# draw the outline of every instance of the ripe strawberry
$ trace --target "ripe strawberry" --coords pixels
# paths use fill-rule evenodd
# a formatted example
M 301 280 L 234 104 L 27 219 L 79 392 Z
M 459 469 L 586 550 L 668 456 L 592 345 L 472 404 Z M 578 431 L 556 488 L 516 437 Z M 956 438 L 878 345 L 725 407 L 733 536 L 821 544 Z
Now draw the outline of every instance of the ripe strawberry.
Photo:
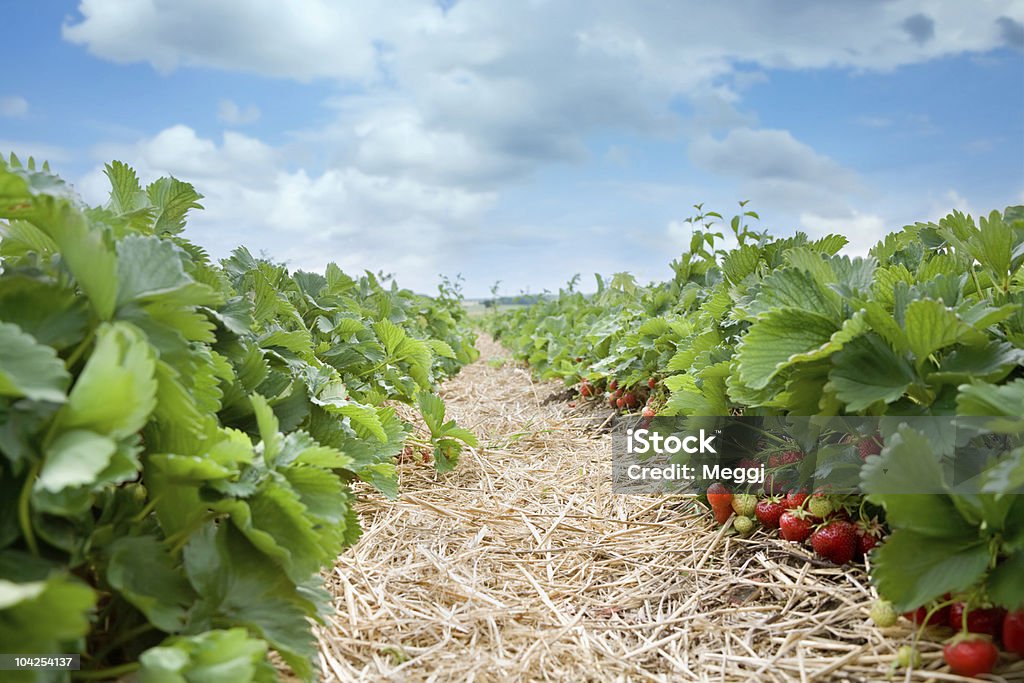
M 731 503 L 734 495 L 721 483 L 714 483 L 708 489 L 706 493 L 708 501 L 712 508 L 716 521 L 720 524 L 724 524 L 728 519 L 732 513 Z
M 652 390 L 656 388 L 657 384 L 657 383 L 654 377 L 650 377 L 647 383 L 648 388 Z
M 811 545 L 815 552 L 822 557 L 838 565 L 849 563 L 853 559 L 858 543 L 856 527 L 849 522 L 840 520 L 830 522 L 816 531 L 811 535 Z
M 755 508 L 755 514 L 757 518 L 764 527 L 774 529 L 779 528 L 780 524 L 780 518 L 786 510 L 781 504 L 775 500 L 769 498 L 759 501 Z
M 777 481 L 773 474 L 766 474 L 762 489 L 767 496 L 777 496 L 781 495 L 785 492 L 786 486 L 783 481 Z
M 865 460 L 872 455 L 877 455 L 881 453 L 882 447 L 882 438 L 880 434 L 876 433 L 875 435 L 858 441 L 857 445 L 858 453 L 861 459 Z
M 967 631 L 971 633 L 988 635 L 996 639 L 999 638 L 1006 609 L 993 607 L 991 608 L 979 608 L 967 611 L 966 625 Z M 957 602 L 952 605 L 948 614 L 948 625 L 956 631 L 962 630 L 964 626 L 964 612 L 967 606 L 963 603 Z
M 949 619 L 949 614 L 951 610 L 951 606 L 947 604 L 934 612 L 925 625 L 926 627 L 947 626 Z M 922 624 L 925 620 L 929 610 L 929 606 L 922 606 L 912 612 L 903 613 L 903 617 L 909 620 L 916 625 Z M 948 600 L 950 596 L 947 594 L 942 598 L 942 602 Z
M 594 392 L 594 388 L 587 380 L 583 380 L 580 385 L 579 390 L 580 395 L 586 398 L 593 396 Z
M 782 501 L 782 505 L 788 510 L 794 510 L 800 508 L 804 503 L 808 497 L 808 494 L 804 492 L 788 492 Z
M 624 409 L 626 405 L 625 400 L 623 397 L 619 397 L 615 399 L 615 406 L 619 409 Z
M 608 390 L 612 392 L 615 392 L 618 388 L 618 384 L 617 380 L 613 379 L 608 383 Z
M 645 406 L 642 412 L 643 417 L 649 419 L 655 417 L 656 411 L 652 407 L 648 405 L 649 406 Z
M 833 512 L 834 508 L 832 500 L 827 496 L 820 494 L 813 494 L 807 501 L 806 508 L 811 515 L 820 519 L 825 519 Z
M 737 516 L 734 520 L 733 525 L 737 532 L 742 536 L 746 536 L 752 532 L 754 528 L 753 520 L 745 516 Z
M 867 557 L 870 552 L 877 544 L 878 540 L 875 536 L 868 534 L 864 534 L 858 536 L 858 552 L 860 557 Z
M 969 677 L 975 677 L 984 673 L 990 673 L 998 658 L 998 651 L 996 647 L 988 638 L 976 636 L 961 639 L 955 638 L 943 647 L 943 655 L 952 672 L 958 675 Z
M 779 521 L 780 534 L 785 540 L 803 543 L 810 536 L 812 528 L 810 522 L 798 513 L 791 511 L 786 511 L 780 516 Z
M 893 626 L 897 620 L 897 615 L 893 607 L 892 603 L 886 600 L 878 600 L 872 605 L 869 616 L 876 625 L 881 628 L 885 628 Z
M 738 516 L 750 517 L 755 514 L 757 503 L 757 497 L 751 494 L 742 493 L 734 496 L 731 502 L 732 508 Z
M 775 468 L 798 463 L 803 460 L 804 454 L 798 451 L 792 450 L 781 452 L 770 455 L 767 463 L 770 468 Z
M 639 401 L 634 393 L 628 392 L 623 395 L 623 397 L 625 404 L 629 409 L 633 409 L 639 405 Z
M 1024 656 L 1024 609 L 1006 613 L 1002 627 L 1002 640 L 1004 649 L 1008 652 Z

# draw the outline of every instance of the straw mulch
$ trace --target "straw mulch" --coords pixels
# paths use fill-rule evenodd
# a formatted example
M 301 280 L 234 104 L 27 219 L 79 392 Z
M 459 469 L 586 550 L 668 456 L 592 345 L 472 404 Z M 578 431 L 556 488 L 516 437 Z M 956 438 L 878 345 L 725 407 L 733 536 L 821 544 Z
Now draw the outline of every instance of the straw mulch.
M 552 681 L 886 681 L 897 648 L 911 639 L 910 629 L 895 627 L 884 634 L 870 624 L 867 614 L 873 594 L 862 568 L 839 568 L 817 561 L 801 548 L 758 534 L 745 540 L 723 534 L 691 498 L 613 495 L 610 490 L 610 437 L 593 430 L 594 407 L 570 410 L 564 400 L 546 401 L 562 387 L 532 381 L 528 371 L 503 360 L 507 352 L 486 337 L 479 342 L 483 357 L 445 385 L 443 393 L 452 416 L 481 436 L 481 448 L 466 450 L 457 471 L 438 478 L 429 467 L 408 463 L 401 467 L 401 498 L 394 502 L 364 491 L 361 510 L 365 533 L 326 576 L 337 609 L 327 626 L 318 630 L 320 664 L 325 680 Z M 898 672 L 895 681 L 966 680 L 933 670 L 942 668 L 940 644 L 922 643 L 925 671 Z

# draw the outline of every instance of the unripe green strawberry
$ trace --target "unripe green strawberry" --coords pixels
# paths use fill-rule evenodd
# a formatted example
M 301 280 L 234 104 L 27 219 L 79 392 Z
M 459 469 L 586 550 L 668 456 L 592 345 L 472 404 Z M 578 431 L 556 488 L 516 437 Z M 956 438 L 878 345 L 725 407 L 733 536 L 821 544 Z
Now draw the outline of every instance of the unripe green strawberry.
M 807 501 L 806 506 L 807 511 L 812 515 L 820 519 L 826 519 L 834 510 L 834 506 L 830 498 L 824 495 L 819 494 L 815 494 Z
M 870 612 L 870 617 L 875 624 L 881 628 L 885 628 L 893 626 L 897 621 L 898 616 L 894 609 L 892 603 L 886 600 L 878 600 L 872 606 Z
M 753 517 L 757 504 L 757 497 L 751 494 L 735 494 L 731 502 L 732 508 L 737 515 L 745 517 Z
M 920 668 L 922 665 L 922 660 L 920 652 L 911 646 L 905 645 L 899 648 L 897 654 L 897 663 L 900 668 L 909 668 L 907 667 Z
M 754 528 L 754 522 L 750 517 L 742 516 L 736 516 L 733 523 L 734 527 L 739 534 L 745 536 L 751 533 Z

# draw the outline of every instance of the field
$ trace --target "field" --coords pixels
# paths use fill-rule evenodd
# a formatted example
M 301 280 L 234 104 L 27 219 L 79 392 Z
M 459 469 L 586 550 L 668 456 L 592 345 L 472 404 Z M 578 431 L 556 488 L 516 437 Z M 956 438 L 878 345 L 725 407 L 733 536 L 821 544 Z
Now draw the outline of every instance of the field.
M 79 653 L 79 672 L 13 671 L 5 680 L 271 681 L 350 680 L 959 681 L 993 670 L 991 680 L 1024 681 L 1024 207 L 1009 207 L 975 219 L 959 213 L 892 232 L 864 258 L 840 255 L 846 237 L 774 236 L 746 225 L 757 214 L 698 216 L 690 247 L 672 263 L 673 279 L 647 286 L 622 273 L 584 294 L 571 281 L 558 295 L 493 311 L 445 286 L 432 298 L 330 265 L 323 273 L 296 271 L 240 248 L 218 261 L 181 234 L 201 198 L 191 185 L 168 177 L 143 186 L 131 168 L 117 161 L 105 167 L 112 191 L 104 207 L 88 207 L 48 168 L 12 159 L 0 165 L 0 648 L 18 654 Z M 768 474 L 763 481 L 697 480 L 695 488 L 621 493 L 612 472 L 627 429 L 723 433 L 737 423 L 757 433 L 720 463 Z M 731 230 L 736 246 L 725 250 L 715 231 Z

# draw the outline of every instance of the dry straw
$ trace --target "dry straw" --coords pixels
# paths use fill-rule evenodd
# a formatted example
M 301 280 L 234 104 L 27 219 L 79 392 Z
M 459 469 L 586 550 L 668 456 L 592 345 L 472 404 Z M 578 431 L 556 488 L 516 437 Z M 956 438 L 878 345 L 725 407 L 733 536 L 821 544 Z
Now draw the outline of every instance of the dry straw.
M 363 489 L 360 509 L 366 533 L 324 577 L 335 598 L 336 613 L 318 633 L 320 666 L 325 680 L 466 681 L 886 681 L 898 647 L 911 639 L 910 629 L 896 627 L 883 632 L 872 626 L 866 615 L 874 595 L 862 567 L 837 567 L 818 561 L 800 547 L 758 533 L 746 540 L 724 534 L 691 498 L 612 495 L 610 483 L 610 437 L 593 429 L 607 413 L 592 405 L 568 409 L 564 400 L 545 401 L 562 388 L 532 381 L 528 371 L 503 360 L 505 351 L 489 339 L 481 339 L 482 358 L 444 386 L 450 415 L 481 436 L 481 448 L 466 450 L 457 471 L 438 478 L 429 467 L 410 462 L 400 466 L 402 496 L 395 502 Z M 896 681 L 965 681 L 942 672 L 941 645 L 922 642 L 924 670 L 895 673 Z M 1018 663 L 1004 680 L 1024 680 L 1024 665 Z

